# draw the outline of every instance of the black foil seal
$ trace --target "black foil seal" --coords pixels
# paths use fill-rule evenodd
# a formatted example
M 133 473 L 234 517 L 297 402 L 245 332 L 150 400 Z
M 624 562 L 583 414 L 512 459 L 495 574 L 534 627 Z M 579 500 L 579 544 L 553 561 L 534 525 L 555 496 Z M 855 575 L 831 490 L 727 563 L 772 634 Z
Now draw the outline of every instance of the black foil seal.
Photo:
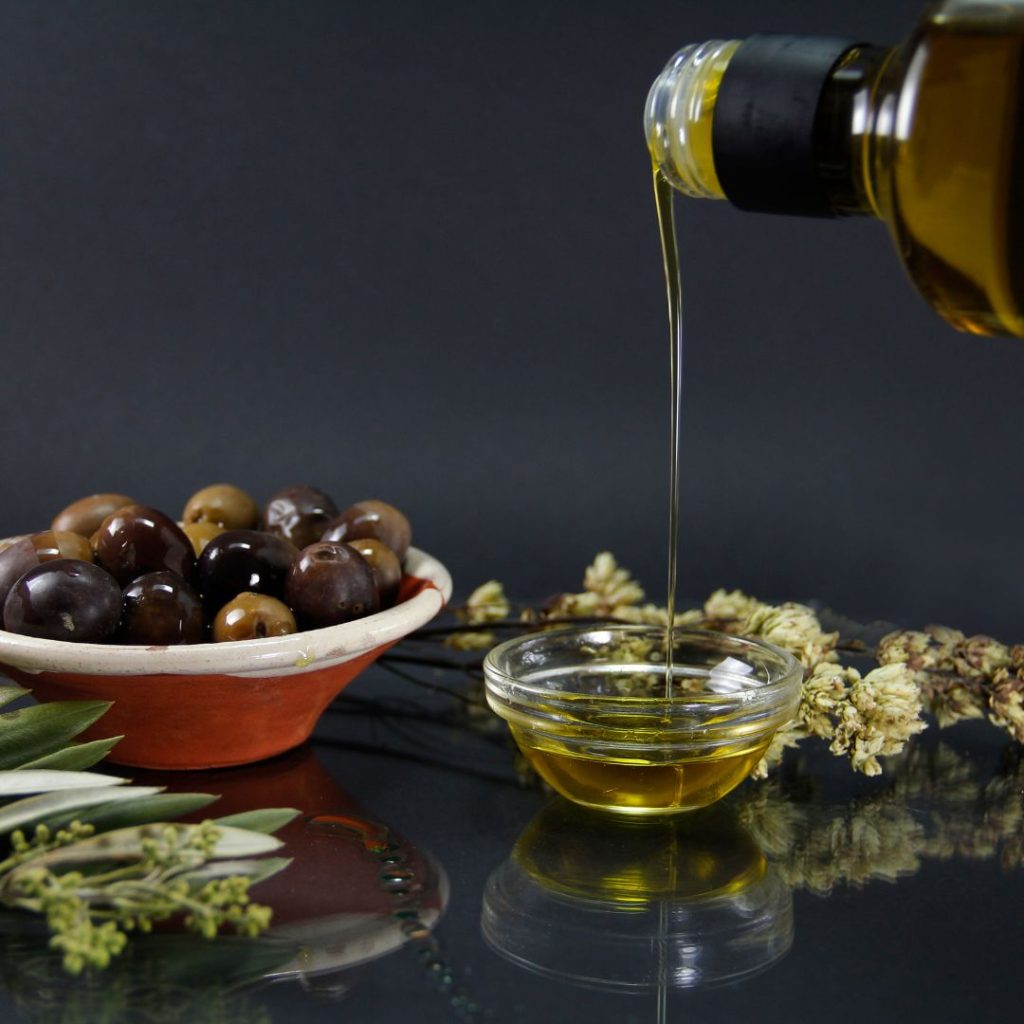
M 831 71 L 843 54 L 858 43 L 837 38 L 781 35 L 754 35 L 743 41 L 729 61 L 720 85 L 712 122 L 712 146 L 716 173 L 727 199 L 743 210 L 826 217 L 835 215 L 817 175 L 815 157 L 815 121 L 823 88 Z

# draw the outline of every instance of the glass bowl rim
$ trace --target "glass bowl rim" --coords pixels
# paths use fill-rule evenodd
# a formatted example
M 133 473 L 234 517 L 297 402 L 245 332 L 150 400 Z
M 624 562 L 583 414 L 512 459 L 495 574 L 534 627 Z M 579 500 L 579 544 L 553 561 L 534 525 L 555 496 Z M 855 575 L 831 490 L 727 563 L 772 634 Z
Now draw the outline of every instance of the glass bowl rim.
M 554 640 L 571 635 L 592 632 L 612 632 L 625 635 L 664 634 L 664 628 L 657 625 L 612 623 L 605 624 L 592 623 L 585 625 L 529 632 L 502 642 L 489 650 L 483 661 L 486 689 L 510 704 L 528 705 L 532 699 L 545 699 L 549 701 L 584 698 L 609 708 L 616 705 L 631 709 L 668 703 L 677 708 L 711 703 L 739 707 L 749 704 L 753 698 L 759 703 L 780 702 L 803 681 L 804 666 L 790 651 L 760 638 L 740 636 L 712 630 L 676 629 L 673 634 L 676 642 L 685 638 L 722 641 L 744 648 L 765 652 L 780 658 L 782 665 L 778 677 L 753 688 L 747 688 L 731 693 L 720 693 L 703 689 L 667 700 L 662 696 L 650 696 L 607 694 L 589 694 L 546 686 L 534 685 L 499 668 L 497 662 L 510 651 L 530 641 L 542 637 Z M 664 669 L 664 663 L 648 664 L 652 670 Z M 514 693 L 528 699 L 512 699 Z

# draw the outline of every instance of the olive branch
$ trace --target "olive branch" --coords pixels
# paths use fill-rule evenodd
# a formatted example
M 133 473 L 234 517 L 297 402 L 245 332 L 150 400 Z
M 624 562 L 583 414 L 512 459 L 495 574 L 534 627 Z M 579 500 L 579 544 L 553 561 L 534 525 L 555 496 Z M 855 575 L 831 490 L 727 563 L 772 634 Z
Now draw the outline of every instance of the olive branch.
M 163 787 L 130 785 L 124 778 L 87 771 L 110 751 L 120 737 L 73 743 L 74 738 L 100 718 L 110 704 L 97 701 L 67 701 L 20 707 L 0 714 L 0 906 L 40 914 L 49 926 L 51 947 L 62 952 L 64 968 L 72 973 L 105 966 L 125 948 L 130 932 L 149 932 L 154 924 L 180 914 L 186 929 L 211 939 L 225 926 L 244 936 L 256 936 L 270 924 L 271 909 L 251 901 L 248 889 L 288 865 L 288 859 L 264 856 L 283 844 L 271 835 L 297 815 L 292 809 L 264 809 L 193 824 L 168 823 L 210 805 L 217 797 L 201 793 L 164 793 Z M 28 694 L 17 685 L 0 686 L 0 709 Z

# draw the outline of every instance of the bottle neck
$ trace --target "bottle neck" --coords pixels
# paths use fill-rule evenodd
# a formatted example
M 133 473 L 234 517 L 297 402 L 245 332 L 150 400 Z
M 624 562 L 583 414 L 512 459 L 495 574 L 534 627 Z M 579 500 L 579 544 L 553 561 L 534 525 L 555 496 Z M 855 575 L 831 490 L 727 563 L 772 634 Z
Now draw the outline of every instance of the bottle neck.
M 819 217 L 864 213 L 879 215 L 885 203 L 872 182 L 878 97 L 890 51 L 839 39 L 784 36 L 754 36 L 744 41 L 714 41 L 683 49 L 670 62 L 651 88 L 644 117 L 653 162 L 672 185 L 689 196 L 726 198 L 741 209 Z

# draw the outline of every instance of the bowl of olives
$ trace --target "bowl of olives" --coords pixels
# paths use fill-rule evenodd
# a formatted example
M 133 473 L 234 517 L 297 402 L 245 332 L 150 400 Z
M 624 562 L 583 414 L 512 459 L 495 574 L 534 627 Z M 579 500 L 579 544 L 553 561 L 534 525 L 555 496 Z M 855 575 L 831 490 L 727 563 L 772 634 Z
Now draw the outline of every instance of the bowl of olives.
M 180 520 L 122 494 L 108 493 L 83 497 L 55 515 L 50 530 L 0 541 L 0 671 L 43 700 L 95 699 L 113 702 L 95 735 L 124 735 L 110 756 L 120 764 L 159 769 L 199 769 L 244 764 L 283 752 L 307 740 L 322 712 L 348 683 L 390 646 L 434 617 L 451 597 L 451 578 L 439 560 L 412 546 L 410 522 L 396 507 L 375 499 L 341 508 L 319 488 L 285 487 L 261 506 L 237 486 L 219 483 L 198 491 L 186 503 Z

